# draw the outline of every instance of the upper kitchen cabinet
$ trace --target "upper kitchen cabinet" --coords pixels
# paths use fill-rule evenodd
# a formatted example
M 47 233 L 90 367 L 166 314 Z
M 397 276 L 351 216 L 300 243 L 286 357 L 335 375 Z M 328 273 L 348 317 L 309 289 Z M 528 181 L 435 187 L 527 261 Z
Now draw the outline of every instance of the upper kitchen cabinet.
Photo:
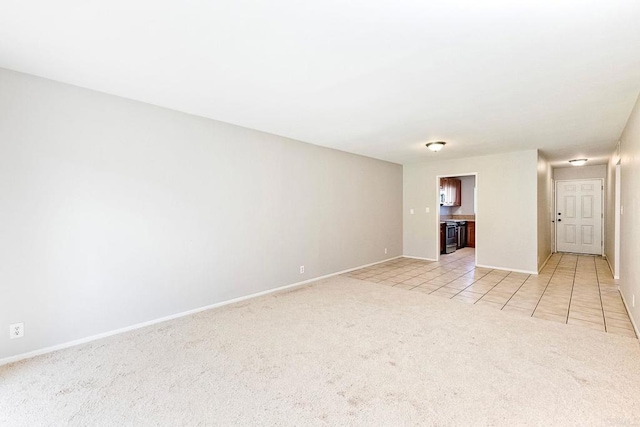
M 462 184 L 460 179 L 454 178 L 441 178 L 440 185 L 440 198 L 441 206 L 461 206 L 461 202 Z

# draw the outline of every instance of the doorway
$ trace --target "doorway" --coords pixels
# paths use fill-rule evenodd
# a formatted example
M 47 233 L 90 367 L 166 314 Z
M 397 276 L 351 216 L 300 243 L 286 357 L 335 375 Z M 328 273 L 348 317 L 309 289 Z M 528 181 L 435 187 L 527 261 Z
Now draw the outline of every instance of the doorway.
M 566 180 L 556 181 L 556 251 L 562 252 L 603 255 L 603 179 L 586 179 L 584 180 Z
M 437 230 L 435 235 L 441 237 L 435 239 L 436 254 L 435 261 L 441 261 L 443 257 L 452 261 L 458 258 L 463 257 L 477 265 L 478 255 L 478 244 L 476 229 L 476 225 L 478 209 L 478 176 L 477 172 L 468 173 L 441 175 L 436 176 L 436 206 L 438 206 L 435 225 Z M 455 234 L 455 238 L 451 237 Z

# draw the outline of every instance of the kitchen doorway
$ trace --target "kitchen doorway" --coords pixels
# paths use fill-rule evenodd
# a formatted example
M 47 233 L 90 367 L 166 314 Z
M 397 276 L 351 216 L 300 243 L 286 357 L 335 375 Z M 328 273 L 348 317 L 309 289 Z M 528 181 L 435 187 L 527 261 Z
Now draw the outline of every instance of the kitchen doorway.
M 556 250 L 560 252 L 603 255 L 603 179 L 584 179 L 582 180 L 564 180 L 556 181 Z
M 478 203 L 478 172 L 467 173 L 440 175 L 436 176 L 437 198 L 436 232 L 437 239 L 435 243 L 436 249 L 436 262 L 447 259 L 453 261 L 463 253 L 467 259 L 472 259 L 477 266 L 478 252 L 477 225 Z

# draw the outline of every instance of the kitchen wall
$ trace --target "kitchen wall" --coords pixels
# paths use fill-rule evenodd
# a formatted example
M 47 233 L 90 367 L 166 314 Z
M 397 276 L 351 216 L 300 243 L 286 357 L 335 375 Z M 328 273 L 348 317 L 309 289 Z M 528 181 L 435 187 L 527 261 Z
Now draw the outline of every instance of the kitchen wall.
M 463 177 L 458 177 L 461 181 L 461 207 L 450 207 L 451 215 L 471 215 L 475 214 L 474 209 L 474 196 L 475 180 L 475 176 L 461 176 Z
M 584 179 L 595 179 L 599 178 L 606 179 L 607 175 L 607 164 L 602 164 L 604 165 L 582 166 L 578 167 L 574 166 L 562 167 L 553 169 L 553 180 L 559 180 Z
M 621 186 L 621 203 L 623 210 L 620 227 L 621 231 L 620 272 L 619 286 L 636 327 L 637 332 L 640 325 L 640 262 L 640 211 L 640 173 L 640 97 L 633 110 L 620 138 Z
M 538 193 L 537 212 L 537 224 L 538 240 L 537 244 L 538 250 L 538 270 L 540 270 L 552 252 L 553 231 L 553 223 L 551 222 L 553 217 L 552 206 L 553 208 L 552 200 L 553 196 L 552 187 L 552 168 L 546 159 L 542 154 L 538 153 L 538 169 L 537 189 Z
M 476 248 L 479 265 L 537 273 L 538 264 L 537 233 L 537 172 L 538 154 L 536 149 L 502 154 L 461 159 L 410 164 L 404 166 L 404 255 L 433 259 L 438 258 L 439 233 L 437 213 L 439 190 L 438 175 L 457 176 L 477 172 Z M 414 209 L 414 215 L 410 214 L 410 209 Z M 428 214 L 425 208 L 431 209 Z
M 0 334 L 0 358 L 17 355 L 239 297 L 401 255 L 402 251 L 402 166 L 313 145 L 6 70 L 0 70 L 0 291 L 0 330 L 7 331 L 9 323 L 25 322 L 25 338 L 9 340 L 6 333 Z

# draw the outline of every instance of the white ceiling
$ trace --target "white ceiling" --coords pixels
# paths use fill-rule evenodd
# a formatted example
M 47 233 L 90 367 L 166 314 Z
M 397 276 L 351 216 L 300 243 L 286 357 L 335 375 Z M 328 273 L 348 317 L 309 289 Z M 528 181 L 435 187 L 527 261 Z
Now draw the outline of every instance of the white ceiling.
M 538 148 L 559 165 L 570 158 L 587 156 L 595 163 L 612 152 L 640 90 L 640 2 L 636 0 L 507 1 L 343 0 L 302 1 L 296 0 L 182 0 L 111 0 L 102 2 L 82 0 L 0 0 L 0 66 L 333 148 L 402 163 Z M 449 143 L 441 153 L 427 152 L 424 143 L 442 139 Z

